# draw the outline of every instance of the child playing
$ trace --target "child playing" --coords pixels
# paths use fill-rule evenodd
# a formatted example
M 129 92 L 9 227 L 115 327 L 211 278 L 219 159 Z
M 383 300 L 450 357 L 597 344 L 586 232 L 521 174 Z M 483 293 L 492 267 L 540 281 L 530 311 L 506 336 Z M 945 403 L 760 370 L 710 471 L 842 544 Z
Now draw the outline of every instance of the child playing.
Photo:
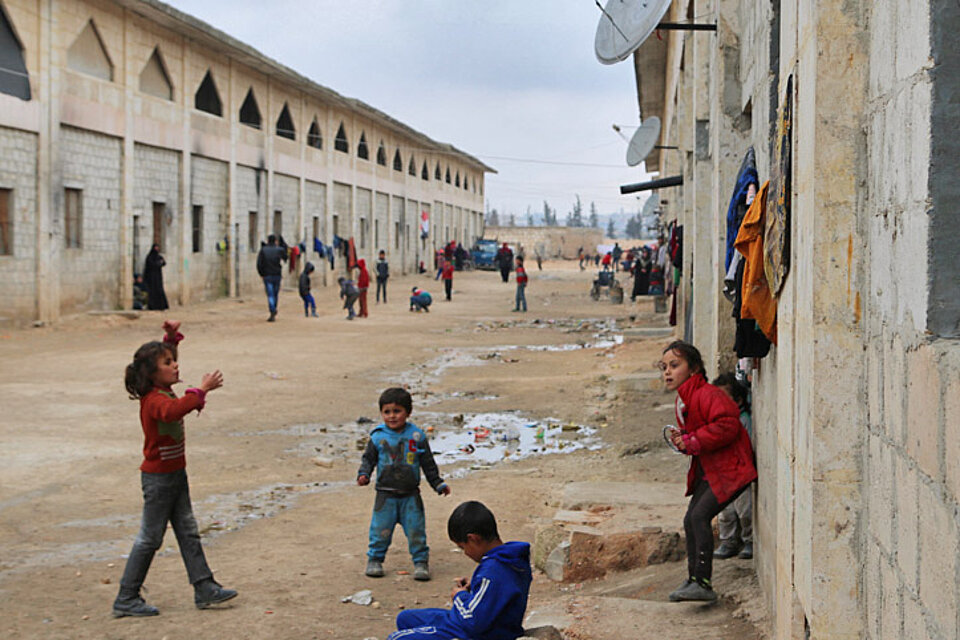
M 524 635 L 522 624 L 532 577 L 529 558 L 530 544 L 523 542 L 502 542 L 499 536 L 494 515 L 481 502 L 469 501 L 458 506 L 448 519 L 448 536 L 471 559 L 479 564 L 469 582 L 464 578 L 459 578 L 451 595 L 453 606 L 450 610 L 438 609 L 416 609 L 402 611 L 397 618 L 398 631 L 388 636 L 388 640 L 416 640 L 481 639 L 512 640 Z
M 220 370 L 203 375 L 199 388 L 187 389 L 183 398 L 177 398 L 171 387 L 180 381 L 177 359 L 177 346 L 184 336 L 178 332 L 180 322 L 167 320 L 163 325 L 166 334 L 162 342 L 149 342 L 139 347 L 125 373 L 125 386 L 132 399 L 139 399 L 141 424 L 144 435 L 144 460 L 140 467 L 144 503 L 141 527 L 128 558 L 113 609 L 113 616 L 155 616 L 160 611 L 146 603 L 139 593 L 154 555 L 161 545 L 168 522 L 172 525 L 190 581 L 195 591 L 195 605 L 201 609 L 232 599 L 237 595 L 236 591 L 224 588 L 214 580 L 205 558 L 190 500 L 185 461 L 183 417 L 195 409 L 199 412 L 204 408 L 206 394 L 222 386 L 223 378 Z
M 429 548 L 426 543 L 425 517 L 423 504 L 419 489 L 421 467 L 432 488 L 440 495 L 450 495 L 450 489 L 440 476 L 425 433 L 407 419 L 412 411 L 412 396 L 403 388 L 389 388 L 382 393 L 378 401 L 383 422 L 374 428 L 362 457 L 362 462 L 358 471 L 357 485 L 368 486 L 373 468 L 377 466 L 376 498 L 369 533 L 368 561 L 364 573 L 370 577 L 382 577 L 384 573 L 382 566 L 396 524 L 400 522 L 408 541 L 408 547 L 414 563 L 414 579 L 422 581 L 430 580 L 429 561 Z
M 385 257 L 385 251 L 380 249 L 377 263 L 375 264 L 376 274 L 376 301 L 379 305 L 382 290 L 383 297 L 383 301 L 386 305 L 387 299 L 387 281 L 389 277 L 389 265 Z
M 413 287 L 410 299 L 410 311 L 420 311 L 429 312 L 429 308 L 432 303 L 432 296 L 427 292 L 417 287 Z
M 524 266 L 524 261 L 522 257 L 517 257 L 516 262 L 516 283 L 517 285 L 515 301 L 515 308 L 513 311 L 517 312 L 521 311 L 521 304 L 523 313 L 527 311 L 527 303 L 525 297 L 525 289 L 528 279 Z
M 311 289 L 310 274 L 316 269 L 310 261 L 306 262 L 304 270 L 299 279 L 299 294 L 304 303 L 304 311 L 306 317 L 312 316 L 318 318 L 315 301 L 311 293 Z
M 338 283 L 340 286 L 340 298 L 344 300 L 343 308 L 348 311 L 347 320 L 353 320 L 356 316 L 353 306 L 359 295 L 359 291 L 353 281 L 343 277 L 338 277 Z
M 364 318 L 368 317 L 367 292 L 369 287 L 370 279 L 369 273 L 364 259 L 358 259 L 357 264 L 358 274 L 356 284 L 359 295 L 359 317 Z
M 714 601 L 718 598 L 711 586 L 713 549 L 712 519 L 719 513 L 757 478 L 749 436 L 739 421 L 739 409 L 727 395 L 707 382 L 701 353 L 692 345 L 682 341 L 674 341 L 664 351 L 659 364 L 667 390 L 677 391 L 676 414 L 679 431 L 671 438 L 675 446 L 691 458 L 686 495 L 692 495 L 684 520 L 689 578 L 668 596 L 671 601 Z
M 440 276 L 443 280 L 446 299 L 447 301 L 451 301 L 452 297 L 452 283 L 455 269 L 453 264 L 450 260 L 445 259 L 441 268 Z
M 718 528 L 721 545 L 714 551 L 714 558 L 726 559 L 736 555 L 742 559 L 751 559 L 753 555 L 752 532 L 752 490 L 749 488 L 743 492 L 718 515 Z M 734 373 L 723 373 L 711 383 L 725 392 L 740 408 L 740 420 L 752 442 L 752 425 L 747 388 L 739 382 Z

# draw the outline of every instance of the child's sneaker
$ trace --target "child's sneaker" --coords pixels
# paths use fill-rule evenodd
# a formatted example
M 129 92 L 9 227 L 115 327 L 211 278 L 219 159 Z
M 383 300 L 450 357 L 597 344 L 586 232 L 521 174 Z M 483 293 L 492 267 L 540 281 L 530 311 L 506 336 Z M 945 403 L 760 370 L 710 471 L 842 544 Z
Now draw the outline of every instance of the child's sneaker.
M 709 583 L 695 580 L 690 582 L 684 587 L 670 594 L 669 600 L 674 602 L 683 601 L 694 601 L 713 602 L 718 599 L 718 595 L 712 588 Z
M 384 572 L 381 561 L 379 561 L 372 559 L 368 559 L 365 571 L 365 575 L 369 577 L 384 577 Z
M 431 580 L 431 575 L 428 564 L 424 562 L 420 563 L 415 563 L 414 574 L 414 579 L 420 581 L 427 581 Z
M 139 594 L 127 595 L 121 593 L 116 599 L 113 604 L 112 613 L 113 617 L 118 618 L 127 616 L 138 617 L 156 616 L 160 613 L 157 608 L 147 604 Z
M 195 586 L 195 604 L 198 609 L 205 609 L 211 606 L 225 602 L 237 596 L 238 592 L 234 590 L 224 588 L 213 579 L 211 578 L 198 582 Z

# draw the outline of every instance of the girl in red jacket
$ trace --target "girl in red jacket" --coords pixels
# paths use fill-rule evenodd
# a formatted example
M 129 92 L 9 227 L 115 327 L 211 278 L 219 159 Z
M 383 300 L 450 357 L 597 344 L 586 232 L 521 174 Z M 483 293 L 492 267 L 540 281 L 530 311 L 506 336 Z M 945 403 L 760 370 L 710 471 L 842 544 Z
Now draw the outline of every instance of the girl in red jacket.
M 359 259 L 357 262 L 358 275 L 356 284 L 359 291 L 359 312 L 358 317 L 364 318 L 368 317 L 367 293 L 370 283 L 370 277 L 364 259 Z
M 713 549 L 712 519 L 757 478 L 749 436 L 739 420 L 739 407 L 723 391 L 707 382 L 701 354 L 694 346 L 682 341 L 674 341 L 664 351 L 659 365 L 667 389 L 677 391 L 676 414 L 679 430 L 670 438 L 679 450 L 692 457 L 687 479 L 687 495 L 692 496 L 684 519 L 688 564 L 688 579 L 668 596 L 671 601 L 713 601 L 718 598 L 711 585 Z
M 214 580 L 205 558 L 191 504 L 185 466 L 183 418 L 193 410 L 202 411 L 207 393 L 222 386 L 223 378 L 220 371 L 204 374 L 198 388 L 187 389 L 183 397 L 177 398 L 171 387 L 180 381 L 176 347 L 183 337 L 178 331 L 180 322 L 167 320 L 163 325 L 166 334 L 162 342 L 150 342 L 139 347 L 125 373 L 125 386 L 131 398 L 140 400 L 140 416 L 144 438 L 144 460 L 140 467 L 144 503 L 141 527 L 128 558 L 112 613 L 116 617 L 158 615 L 158 610 L 144 601 L 139 592 L 156 551 L 160 548 L 168 522 L 172 525 L 190 581 L 195 591 L 195 605 L 201 609 L 229 600 L 238 595 L 236 591 L 223 588 Z

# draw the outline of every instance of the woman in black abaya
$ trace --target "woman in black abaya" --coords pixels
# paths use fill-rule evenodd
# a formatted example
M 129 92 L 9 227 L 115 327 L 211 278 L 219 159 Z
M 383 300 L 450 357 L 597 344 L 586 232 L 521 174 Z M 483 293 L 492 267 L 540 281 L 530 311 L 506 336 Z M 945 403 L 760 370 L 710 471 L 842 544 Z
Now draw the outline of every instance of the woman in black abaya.
M 154 244 L 151 249 L 146 258 L 143 274 L 143 281 L 148 293 L 148 309 L 153 310 L 164 310 L 169 307 L 163 284 L 162 268 L 166 263 L 159 250 L 159 245 Z

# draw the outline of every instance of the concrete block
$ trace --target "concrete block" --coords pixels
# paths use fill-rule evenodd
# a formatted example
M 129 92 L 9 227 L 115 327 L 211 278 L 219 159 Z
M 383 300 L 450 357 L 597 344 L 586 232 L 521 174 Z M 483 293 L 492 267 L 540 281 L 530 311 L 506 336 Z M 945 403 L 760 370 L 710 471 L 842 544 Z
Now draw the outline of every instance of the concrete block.
M 680 560 L 686 555 L 680 535 L 674 531 L 665 532 L 656 528 L 623 532 L 607 533 L 595 528 L 584 527 L 573 532 L 569 543 L 567 567 L 564 575 L 565 581 L 581 581 L 600 578 L 612 571 L 623 571 L 655 564 Z
M 924 614 L 920 604 L 914 597 L 905 597 L 903 605 L 904 612 L 903 619 L 903 637 L 912 640 L 935 640 L 929 632 Z
M 880 564 L 881 584 L 881 629 L 883 638 L 898 638 L 902 636 L 901 597 L 899 582 L 891 564 L 886 558 L 881 558 Z
M 868 541 L 864 550 L 865 558 L 863 569 L 865 608 L 866 617 L 865 624 L 865 630 L 873 637 L 878 639 L 882 637 L 880 632 L 881 602 L 880 553 L 879 547 L 871 541 Z
M 868 482 L 864 489 L 869 507 L 869 531 L 879 544 L 884 553 L 891 554 L 892 546 L 892 532 L 894 508 L 892 487 L 893 467 L 891 450 L 883 441 L 876 437 L 868 436 L 868 449 L 869 455 L 867 476 Z
M 944 383 L 944 441 L 946 486 L 954 501 L 960 501 L 960 371 L 953 369 Z
M 916 469 L 911 467 L 902 456 L 896 456 L 894 461 L 895 471 L 895 501 L 897 506 L 896 521 L 896 561 L 904 580 L 905 586 L 915 595 L 918 589 L 919 523 L 918 498 L 918 474 Z
M 905 437 L 907 450 L 910 456 L 929 477 L 937 480 L 941 479 L 939 436 L 941 399 L 938 366 L 933 349 L 922 346 L 907 355 L 907 416 Z
M 570 566 L 570 553 L 571 541 L 565 540 L 559 543 L 549 554 L 545 560 L 543 569 L 548 578 L 556 582 L 560 582 L 571 580 L 568 570 Z
M 930 20 L 930 2 L 909 2 L 907 3 L 898 3 L 898 16 L 896 26 L 898 42 L 896 54 L 896 77 L 900 82 L 908 79 L 932 64 L 931 55 Z
M 920 537 L 920 579 L 919 590 L 921 603 L 930 613 L 935 624 L 949 637 L 957 637 L 957 587 L 956 574 L 958 547 L 958 533 L 954 523 L 952 506 L 944 503 L 942 496 L 931 483 L 924 483 L 919 486 Z
M 551 552 L 563 541 L 568 537 L 569 533 L 560 526 L 550 525 L 551 526 L 542 527 L 537 530 L 533 547 L 533 564 L 535 568 L 545 571 L 546 562 Z

